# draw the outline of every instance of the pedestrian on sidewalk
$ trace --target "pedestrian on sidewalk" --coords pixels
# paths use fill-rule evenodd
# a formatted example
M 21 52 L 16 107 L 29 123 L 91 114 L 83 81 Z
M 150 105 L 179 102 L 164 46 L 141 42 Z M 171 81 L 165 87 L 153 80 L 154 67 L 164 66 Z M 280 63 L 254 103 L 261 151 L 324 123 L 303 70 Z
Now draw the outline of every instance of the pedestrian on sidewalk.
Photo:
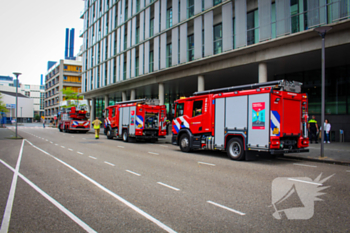
M 99 139 L 100 126 L 102 123 L 97 116 L 96 119 L 91 123 L 94 125 L 95 135 L 95 139 Z
M 318 125 L 316 119 L 315 121 L 315 117 L 313 114 L 312 119 L 309 120 L 308 124 L 308 128 L 310 137 L 309 140 L 310 138 L 310 142 L 311 144 L 314 138 L 316 144 L 317 143 L 318 143 L 317 139 L 317 135 L 319 131 Z
M 321 127 L 321 129 L 324 133 L 324 143 L 330 143 L 330 134 L 331 124 L 330 124 L 328 119 L 325 119 L 324 125 L 325 126 Z
M 45 128 L 45 126 L 46 120 L 44 118 L 43 123 L 43 128 Z

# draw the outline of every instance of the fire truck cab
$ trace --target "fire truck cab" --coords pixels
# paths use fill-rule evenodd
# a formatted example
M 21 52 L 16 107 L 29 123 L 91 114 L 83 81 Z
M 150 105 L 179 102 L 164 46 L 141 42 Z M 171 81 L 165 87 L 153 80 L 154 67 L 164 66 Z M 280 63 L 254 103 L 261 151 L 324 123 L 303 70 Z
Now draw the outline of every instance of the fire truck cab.
M 58 126 L 59 131 L 61 132 L 63 131 L 67 133 L 70 132 L 76 132 L 87 133 L 90 129 L 90 122 L 87 118 L 89 113 L 86 111 L 84 107 L 83 107 L 77 106 L 79 107 L 61 108 L 60 111 Z
M 132 139 L 140 140 L 138 139 L 145 139 L 154 142 L 158 140 L 158 138 L 164 138 L 166 134 L 166 105 L 159 105 L 159 100 L 155 99 L 140 99 L 138 100 L 126 101 L 118 103 L 105 109 L 105 119 L 104 123 L 105 133 L 108 139 L 113 139 L 114 137 L 118 139 L 123 139 L 126 143 Z
M 273 154 L 308 152 L 309 138 L 308 140 L 307 123 L 308 100 L 306 94 L 300 93 L 302 83 L 281 80 L 255 84 L 217 89 L 194 93 L 194 96 L 175 101 L 175 113 L 172 125 L 172 145 L 179 145 L 181 150 L 185 152 L 198 149 L 226 151 L 229 157 L 234 160 L 253 159 L 257 153 L 267 152 Z

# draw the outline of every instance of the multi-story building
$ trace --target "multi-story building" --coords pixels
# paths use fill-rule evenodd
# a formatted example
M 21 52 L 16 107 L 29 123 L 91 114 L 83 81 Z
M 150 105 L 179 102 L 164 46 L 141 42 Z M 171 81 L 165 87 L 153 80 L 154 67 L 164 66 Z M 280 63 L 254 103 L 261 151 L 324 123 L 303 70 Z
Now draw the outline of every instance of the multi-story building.
M 182 96 L 188 96 L 197 91 L 236 85 L 283 79 L 299 81 L 304 83 L 302 91 L 309 94 L 309 115 L 314 114 L 320 121 L 321 103 L 321 38 L 314 28 L 327 25 L 333 28 L 326 35 L 326 117 L 330 119 L 336 140 L 340 129 L 350 132 L 350 96 L 347 91 L 350 87 L 350 60 L 347 53 L 350 49 L 350 0 L 321 1 L 303 0 L 170 0 L 87 0 L 81 16 L 84 21 L 84 28 L 79 35 L 83 38 L 83 57 L 82 90 L 85 98 L 92 100 L 91 113 L 93 117 L 97 116 L 102 117 L 102 108 L 117 101 L 141 98 L 159 98 L 162 104 L 167 104 L 169 114 L 172 108 L 173 101 Z M 350 141 L 350 133 L 345 133 L 345 141 Z
M 43 116 L 44 114 L 44 102 L 45 90 L 45 86 L 43 85 L 24 84 L 20 84 L 21 88 L 21 93 L 26 96 L 32 99 L 33 99 L 34 109 L 34 116 L 36 115 Z
M 32 99 L 33 99 L 33 112 L 34 116 L 37 115 L 41 116 L 44 115 L 44 102 L 45 86 L 43 85 L 25 84 L 19 83 L 18 92 L 19 93 L 23 95 Z M 14 93 L 16 92 L 16 87 L 17 79 L 13 79 L 13 77 L 9 76 L 0 76 L 0 91 L 4 91 Z
M 52 120 L 57 114 L 59 110 L 59 103 L 65 99 L 65 98 L 61 90 L 70 87 L 74 92 L 81 93 L 81 70 L 82 62 L 78 60 L 61 60 L 58 62 L 48 70 L 45 76 L 45 112 L 45 116 L 48 120 Z

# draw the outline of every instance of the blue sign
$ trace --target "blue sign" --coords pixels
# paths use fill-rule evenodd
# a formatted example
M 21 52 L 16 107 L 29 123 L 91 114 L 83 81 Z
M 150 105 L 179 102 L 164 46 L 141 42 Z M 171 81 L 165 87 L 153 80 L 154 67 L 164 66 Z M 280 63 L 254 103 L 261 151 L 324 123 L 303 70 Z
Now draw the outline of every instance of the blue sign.
M 16 104 L 6 104 L 6 108 L 16 108 Z

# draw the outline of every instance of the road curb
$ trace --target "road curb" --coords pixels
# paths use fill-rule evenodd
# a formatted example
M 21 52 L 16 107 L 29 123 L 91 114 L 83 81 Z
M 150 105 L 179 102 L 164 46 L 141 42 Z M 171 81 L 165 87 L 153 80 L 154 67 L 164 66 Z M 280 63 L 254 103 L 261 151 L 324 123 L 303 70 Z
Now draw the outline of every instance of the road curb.
M 350 166 L 350 162 L 345 161 L 331 160 L 325 159 L 309 158 L 294 156 L 285 155 L 282 157 L 280 158 L 289 158 L 293 159 L 309 161 L 323 163 L 334 164 L 346 166 Z

